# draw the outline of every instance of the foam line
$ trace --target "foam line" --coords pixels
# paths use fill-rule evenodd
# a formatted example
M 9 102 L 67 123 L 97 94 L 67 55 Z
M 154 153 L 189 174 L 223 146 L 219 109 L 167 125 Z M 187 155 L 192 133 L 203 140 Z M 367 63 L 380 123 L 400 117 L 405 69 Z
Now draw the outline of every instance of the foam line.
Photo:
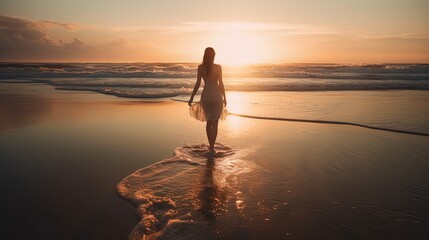
M 306 119 L 304 119 L 284 118 L 274 117 L 267 117 L 250 115 L 233 113 L 228 111 L 228 115 L 231 115 L 246 118 L 265 120 L 283 121 L 302 122 L 314 123 L 327 124 L 348 125 L 378 130 L 407 134 L 425 136 L 429 136 L 429 133 L 424 133 L 405 130 L 386 128 L 373 126 L 362 124 L 350 122 L 346 122 L 329 120 Z M 179 99 L 173 99 L 172 97 L 172 100 L 182 102 L 187 102 L 187 101 Z
M 346 122 L 327 120 L 302 119 L 287 118 L 267 117 L 257 116 L 242 114 L 233 113 L 229 112 L 228 114 L 231 115 L 246 118 L 256 119 L 267 120 L 282 121 L 303 122 L 314 123 L 327 124 L 348 125 L 361 127 L 371 129 L 386 131 L 394 132 L 399 133 L 416 135 L 425 136 L 429 136 L 429 134 L 428 133 L 424 133 L 405 130 L 394 129 L 388 128 L 378 127 L 362 124 L 350 122 Z
M 314 123 L 327 124 L 348 125 L 378 130 L 407 134 L 425 136 L 429 136 L 429 133 L 424 133 L 405 130 L 386 128 L 373 126 L 362 124 L 350 122 L 346 122 L 329 120 L 306 119 L 304 119 L 284 118 L 274 117 L 267 117 L 250 115 L 233 113 L 228 111 L 228 115 L 231 115 L 246 118 L 265 120 L 283 121 L 302 122 Z M 172 100 L 182 102 L 188 102 L 180 99 L 176 99 L 172 98 Z

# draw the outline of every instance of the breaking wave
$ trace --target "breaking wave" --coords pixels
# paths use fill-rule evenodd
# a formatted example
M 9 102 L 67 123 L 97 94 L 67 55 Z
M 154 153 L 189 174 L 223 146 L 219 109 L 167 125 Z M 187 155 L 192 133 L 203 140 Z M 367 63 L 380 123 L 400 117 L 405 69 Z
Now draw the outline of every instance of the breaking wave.
M 195 81 L 197 64 L 193 63 L 0 63 L 0 81 L 20 80 L 25 81 L 29 80 L 51 84 L 59 89 L 92 91 L 124 97 L 152 98 L 171 97 L 184 94 L 191 94 Z M 236 67 L 224 66 L 225 88 L 229 91 L 329 91 L 352 90 L 389 90 L 396 89 L 429 90 L 429 64 L 375 64 L 371 65 L 313 64 L 268 64 L 264 65 L 254 65 L 243 67 Z
M 253 65 L 238 67 L 233 67 L 224 65 L 224 75 L 227 77 L 241 77 L 246 78 L 250 77 L 263 78 L 312 78 L 335 79 L 361 79 L 382 80 L 386 79 L 395 80 L 429 80 L 429 64 L 318 64 L 275 64 Z M 198 64 L 194 63 L 0 63 L 0 74 L 1 78 L 11 77 L 50 78 L 76 77 L 95 78 L 192 78 L 196 76 L 196 69 Z

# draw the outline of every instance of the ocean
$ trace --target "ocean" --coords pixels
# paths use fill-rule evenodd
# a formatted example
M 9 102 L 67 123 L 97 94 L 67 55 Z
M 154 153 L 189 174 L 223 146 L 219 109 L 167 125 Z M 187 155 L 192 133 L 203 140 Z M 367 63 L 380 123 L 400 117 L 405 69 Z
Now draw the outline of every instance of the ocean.
M 429 182 L 428 144 L 429 126 L 429 65 L 416 64 L 342 65 L 338 64 L 294 64 L 235 67 L 224 66 L 224 79 L 230 116 L 220 123 L 215 156 L 208 156 L 204 124 L 189 117 L 187 102 L 195 82 L 196 64 L 156 63 L 103 64 L 87 63 L 0 63 L 0 140 L 2 189 L 11 197 L 5 198 L 5 235 L 9 238 L 66 239 L 124 239 L 128 234 L 130 239 L 299 239 L 427 239 Z M 126 199 L 133 207 L 119 199 Z
M 223 69 L 224 81 L 229 100 L 228 111 L 232 114 L 262 119 L 281 120 L 300 120 L 314 122 L 323 122 L 335 124 L 349 124 L 372 128 L 425 135 L 429 134 L 429 74 L 429 64 L 297 64 L 271 64 L 236 67 L 225 66 Z M 195 83 L 197 63 L 0 63 L 0 81 L 28 81 L 46 83 L 52 85 L 57 89 L 91 91 L 129 98 L 137 98 L 149 101 L 162 99 L 167 100 L 187 101 Z

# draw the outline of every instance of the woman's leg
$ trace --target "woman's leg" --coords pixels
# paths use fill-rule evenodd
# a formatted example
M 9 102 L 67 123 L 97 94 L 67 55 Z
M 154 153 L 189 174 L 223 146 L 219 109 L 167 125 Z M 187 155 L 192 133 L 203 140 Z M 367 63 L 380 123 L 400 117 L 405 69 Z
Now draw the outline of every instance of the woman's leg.
M 211 121 L 207 121 L 206 126 L 206 130 L 207 138 L 209 142 L 210 147 L 211 145 L 211 131 L 212 123 Z
M 213 151 L 214 149 L 214 145 L 216 141 L 218 130 L 218 120 L 214 120 L 216 121 L 211 121 L 210 137 L 209 139 L 210 147 Z

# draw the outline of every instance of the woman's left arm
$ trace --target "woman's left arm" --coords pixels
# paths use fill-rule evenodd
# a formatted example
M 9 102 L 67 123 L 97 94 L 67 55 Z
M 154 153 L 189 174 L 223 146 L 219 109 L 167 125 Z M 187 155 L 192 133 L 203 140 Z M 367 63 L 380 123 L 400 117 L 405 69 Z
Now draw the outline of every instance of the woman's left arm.
M 193 99 L 199 88 L 201 83 L 201 65 L 198 66 L 197 75 L 197 80 L 192 93 L 190 100 L 189 99 L 188 104 L 190 107 L 193 101 Z

